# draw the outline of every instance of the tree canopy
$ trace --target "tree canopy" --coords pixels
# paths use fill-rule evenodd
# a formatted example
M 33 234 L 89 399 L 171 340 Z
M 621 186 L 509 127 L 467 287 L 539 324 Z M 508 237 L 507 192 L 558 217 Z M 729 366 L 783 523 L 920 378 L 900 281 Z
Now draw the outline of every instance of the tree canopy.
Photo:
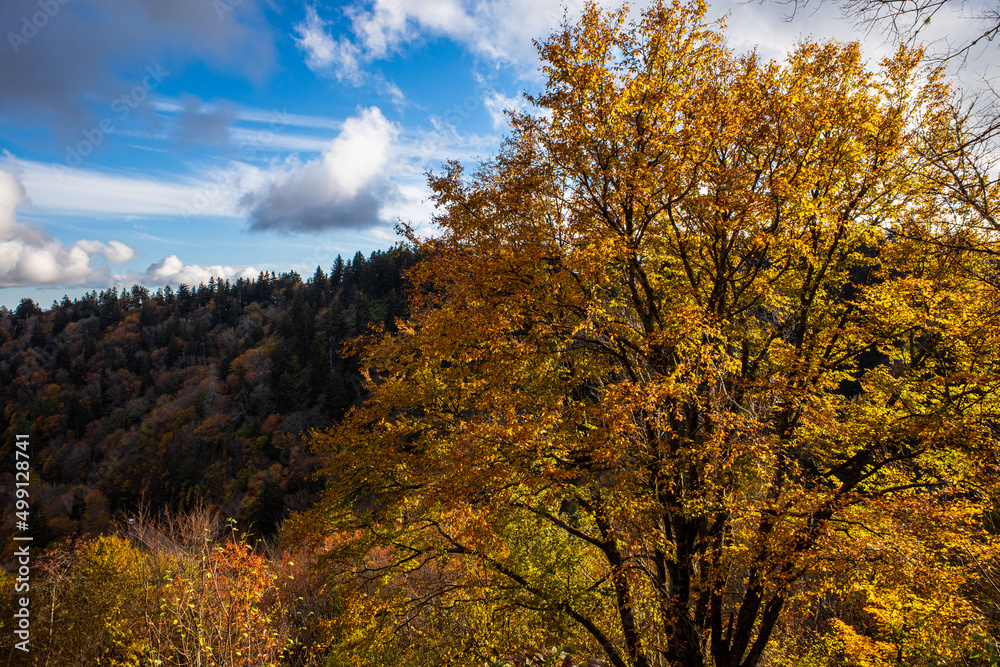
M 790 664 L 839 655 L 844 664 L 951 664 L 985 655 L 994 635 L 984 574 L 994 566 L 995 537 L 989 526 L 995 493 L 1000 321 L 995 232 L 972 207 L 949 196 L 942 164 L 925 156 L 960 137 L 954 126 L 953 98 L 941 69 L 922 69 L 920 52 L 904 48 L 872 70 L 855 43 L 803 42 L 781 64 L 727 49 L 720 27 L 706 21 L 704 4 L 656 3 L 631 22 L 627 8 L 605 11 L 593 4 L 538 46 L 548 86 L 532 100 L 541 113 L 511 115 L 512 132 L 497 155 L 469 175 L 457 162 L 431 178 L 440 234 L 424 240 L 407 230 L 423 261 L 410 271 L 412 319 L 369 343 L 364 359 L 370 397 L 335 430 L 314 437 L 327 462 L 328 495 L 300 525 L 329 544 L 328 566 L 354 596 L 358 664 L 409 655 L 407 664 L 464 664 L 503 657 L 523 643 L 562 643 L 619 667 Z

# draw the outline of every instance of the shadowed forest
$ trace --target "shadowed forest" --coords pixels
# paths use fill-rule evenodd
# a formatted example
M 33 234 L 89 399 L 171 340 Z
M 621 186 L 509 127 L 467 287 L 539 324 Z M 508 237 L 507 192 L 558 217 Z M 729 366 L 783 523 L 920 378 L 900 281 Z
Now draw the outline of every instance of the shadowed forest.
M 183 512 L 200 506 L 214 506 L 256 537 L 270 536 L 289 511 L 304 509 L 317 483 L 310 478 L 317 464 L 300 437 L 312 428 L 329 428 L 363 394 L 356 359 L 345 355 L 345 343 L 375 325 L 392 330 L 396 318 L 405 316 L 405 292 L 400 272 L 415 261 L 412 252 L 396 249 L 334 263 L 328 275 L 320 268 L 305 282 L 297 274 L 261 275 L 257 278 L 150 292 L 142 287 L 94 292 L 78 300 L 55 303 L 45 313 L 28 299 L 12 312 L 0 311 L 0 394 L 4 410 L 4 437 L 13 443 L 16 433 L 29 434 L 37 445 L 32 462 L 39 484 L 32 491 L 32 530 L 38 548 L 76 536 L 97 535 L 108 529 L 117 512 L 138 510 Z M 12 525 L 5 525 L 5 558 L 10 558 Z M 4 509 L 13 517 L 12 496 Z

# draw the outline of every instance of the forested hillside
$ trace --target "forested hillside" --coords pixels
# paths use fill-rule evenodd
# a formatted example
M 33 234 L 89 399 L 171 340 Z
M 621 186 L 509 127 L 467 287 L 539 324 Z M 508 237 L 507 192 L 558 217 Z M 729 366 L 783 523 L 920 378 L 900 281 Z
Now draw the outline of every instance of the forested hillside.
M 218 509 L 256 535 L 270 534 L 287 511 L 305 508 L 317 484 L 309 479 L 316 462 L 300 439 L 308 429 L 330 427 L 362 394 L 355 358 L 345 356 L 344 343 L 374 325 L 392 330 L 395 318 L 405 316 L 406 298 L 400 272 L 416 259 L 410 251 L 396 248 L 338 262 L 303 281 L 297 273 L 261 273 L 256 280 L 218 281 L 151 292 L 140 286 L 95 292 L 73 301 L 66 298 L 45 311 L 27 299 L 12 312 L 0 308 L 0 401 L 4 442 L 13 442 L 16 434 L 30 434 L 32 445 L 32 533 L 39 548 L 54 540 L 103 532 L 117 511 L 134 512 L 141 504 L 151 511 L 185 511 L 199 504 Z M 3 524 L 4 559 L 11 555 L 11 524 Z M 2 486 L 13 489 L 13 466 L 8 466 L 0 477 Z M 5 516 L 13 517 L 13 496 L 3 496 Z

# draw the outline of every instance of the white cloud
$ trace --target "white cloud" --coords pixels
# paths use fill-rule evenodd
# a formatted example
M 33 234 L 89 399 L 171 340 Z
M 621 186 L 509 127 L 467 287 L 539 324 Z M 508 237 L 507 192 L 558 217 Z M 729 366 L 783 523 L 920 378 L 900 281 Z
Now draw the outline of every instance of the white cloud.
M 237 118 L 244 122 L 267 124 L 274 131 L 287 127 L 315 128 L 339 130 L 342 126 L 342 121 L 326 117 L 289 113 L 284 110 L 273 109 L 269 110 L 242 108 L 237 113 Z
M 103 255 L 111 264 L 119 264 L 127 262 L 134 258 L 136 254 L 133 248 L 116 240 L 112 240 L 107 243 L 89 240 L 82 240 L 73 244 L 89 254 L 96 255 Z
M 408 44 L 443 37 L 461 45 L 477 57 L 512 67 L 523 77 L 539 79 L 537 52 L 532 40 L 544 40 L 568 17 L 572 23 L 585 6 L 584 0 L 356 0 L 345 12 L 344 26 L 320 17 L 314 8 L 308 8 L 305 20 L 296 26 L 300 45 L 311 68 L 318 72 L 331 71 L 336 77 L 356 83 L 365 79 L 364 67 L 400 53 Z M 844 16 L 836 4 L 814 1 L 799 7 L 791 21 L 791 5 L 722 0 L 710 4 L 708 14 L 710 20 L 730 14 L 725 33 L 730 45 L 740 51 L 757 49 L 766 58 L 782 59 L 800 39 L 811 34 L 819 39 L 862 40 L 868 53 L 877 58 L 895 49 L 879 28 L 871 30 Z M 962 19 L 963 4 L 945 7 L 920 36 L 930 42 L 949 39 L 959 43 L 975 35 L 975 24 Z M 596 0 L 605 10 L 619 7 L 621 0 Z M 635 0 L 632 15 L 651 4 L 651 0 Z
M 327 125 L 339 129 L 334 138 L 266 132 L 265 138 L 241 127 L 233 131 L 233 143 L 240 147 L 234 161 L 168 181 L 134 175 L 129 172 L 92 170 L 30 161 L 19 161 L 18 189 L 23 185 L 31 195 L 32 210 L 39 215 L 82 215 L 100 218 L 151 217 L 191 220 L 200 217 L 247 219 L 251 229 L 311 232 L 320 229 L 367 228 L 425 212 L 419 200 L 426 196 L 424 171 L 433 161 L 448 156 L 471 160 L 492 150 L 497 137 L 458 134 L 448 125 L 433 131 L 404 131 L 373 106 L 345 120 L 327 121 Z M 252 164 L 239 158 L 259 160 L 269 151 L 290 150 L 295 152 L 280 163 Z M 114 264 L 124 255 L 111 243 L 101 254 Z M 5 197 L 7 207 L 17 205 L 12 194 Z M 321 119 L 308 117 L 304 121 L 319 127 Z M 299 159 L 297 152 L 316 157 Z M 89 246 L 87 252 L 97 252 L 97 246 Z
M 49 212 L 89 214 L 150 215 L 176 216 L 191 205 L 209 184 L 202 180 L 189 179 L 178 182 L 168 182 L 147 178 L 137 178 L 119 173 L 80 169 L 71 169 L 56 165 L 32 162 L 23 162 L 23 183 L 31 194 L 33 203 L 38 209 Z M 240 215 L 233 197 L 212 197 L 198 212 L 199 214 L 235 217 Z
M 378 108 L 372 107 L 345 121 L 340 134 L 327 147 L 320 156 L 303 164 L 292 161 L 289 167 L 274 174 L 273 179 L 266 187 L 247 193 L 242 200 L 251 217 L 251 230 L 306 231 L 333 228 L 365 228 L 381 224 L 381 210 L 385 202 L 392 198 L 395 189 L 388 177 L 389 164 L 394 154 L 399 128 L 385 118 Z
M 503 130 L 509 127 L 509 117 L 504 113 L 508 110 L 522 112 L 538 111 L 522 96 L 509 96 L 490 87 L 488 83 L 482 76 L 476 75 L 476 80 L 484 89 L 483 104 L 492 121 L 494 130 Z
M 416 38 L 422 30 L 435 35 L 446 35 L 450 37 L 469 34 L 480 29 L 474 17 L 457 0 L 409 0 L 405 3 L 398 0 L 375 0 L 370 9 L 364 10 L 358 5 L 349 11 L 352 21 L 352 28 L 369 57 L 382 58 L 396 49 L 399 45 Z
M 366 72 L 364 66 L 374 58 L 384 56 L 388 41 L 373 38 L 376 43 L 374 57 L 371 50 L 363 49 L 349 39 L 343 38 L 335 39 L 326 31 L 330 24 L 319 17 L 314 7 L 308 7 L 305 20 L 295 26 L 296 44 L 305 55 L 306 64 L 313 71 L 322 75 L 331 74 L 340 81 L 344 81 L 356 86 L 370 85 L 380 92 L 389 96 L 395 104 L 400 105 L 404 102 L 404 94 L 397 85 L 389 81 L 379 72 Z
M 280 151 L 303 152 L 320 152 L 328 146 L 329 138 L 304 134 L 278 133 L 264 133 L 265 140 L 261 140 L 262 131 L 243 128 L 235 128 L 230 131 L 232 144 L 238 147 L 241 153 L 250 157 L 256 157 L 260 154 L 271 152 L 276 153 Z
M 223 265 L 214 265 L 206 266 L 194 264 L 186 264 L 175 255 L 170 255 L 162 260 L 149 266 L 145 273 L 135 277 L 138 281 L 151 286 L 171 285 L 175 286 L 183 284 L 194 286 L 209 282 L 212 277 L 233 280 L 240 278 L 255 278 L 259 275 L 259 271 L 253 267 L 240 268 Z
M 289 113 L 283 108 L 263 109 L 259 108 L 231 107 L 231 111 L 234 121 L 251 127 L 231 127 L 235 145 L 238 131 L 244 133 L 239 137 L 244 144 L 248 142 L 255 146 L 260 145 L 265 148 L 269 147 L 275 138 L 280 142 L 282 133 L 289 128 L 298 128 L 340 131 L 343 124 L 342 120 L 327 117 Z M 174 118 L 182 114 L 185 108 L 180 99 L 158 97 L 154 104 L 155 110 L 162 115 Z M 207 112 L 216 113 L 220 110 L 220 105 L 205 103 L 202 108 Z
M 354 117 L 345 122 L 343 131 L 324 154 L 322 158 L 327 171 L 331 175 L 330 183 L 341 191 L 342 196 L 354 197 L 364 185 L 381 173 L 390 156 L 393 141 L 398 133 L 398 128 L 387 120 L 378 108 L 373 107 L 363 111 L 361 117 Z
M 18 165 L 9 153 L 5 153 L 7 167 L 0 167 L 0 287 L 75 285 L 102 284 L 108 282 L 109 270 L 105 267 L 92 266 L 93 261 L 102 259 L 108 264 L 120 264 L 133 258 L 136 252 L 129 246 L 114 239 L 106 243 L 93 240 L 80 240 L 69 246 L 50 236 L 41 229 L 18 219 L 18 209 L 29 203 L 26 190 L 18 174 Z
M 533 39 L 546 37 L 562 20 L 565 8 L 571 16 L 578 13 L 584 4 L 582 0 L 360 0 L 344 12 L 350 23 L 349 30 L 338 36 L 331 34 L 335 24 L 319 16 L 315 8 L 309 6 L 305 19 L 294 27 L 298 35 L 296 40 L 310 68 L 321 73 L 329 71 L 338 78 L 357 84 L 372 76 L 362 70 L 372 62 L 392 56 L 409 43 L 423 39 L 444 37 L 464 46 L 476 56 L 501 61 L 532 70 L 537 61 Z M 598 4 L 617 6 L 618 0 L 604 0 Z
M 106 216 L 152 216 L 189 219 L 193 216 L 244 218 L 239 199 L 247 192 L 265 186 L 272 179 L 267 171 L 249 163 L 234 160 L 223 166 L 204 170 L 178 181 L 166 182 L 149 178 L 140 178 L 122 173 L 67 168 L 63 166 L 23 161 L 23 183 L 32 194 L 32 202 L 38 211 L 48 213 Z
M 305 54 L 307 66 L 314 71 L 322 71 L 333 66 L 339 75 L 352 80 L 359 75 L 359 59 L 360 49 L 347 40 L 335 40 L 326 33 L 327 23 L 319 17 L 314 7 L 308 7 L 305 21 L 295 26 L 297 34 L 296 43 Z
M 397 197 L 382 209 L 382 215 L 387 220 L 394 221 L 399 220 L 417 225 L 430 222 L 432 216 L 435 212 L 435 205 L 430 201 L 431 191 L 426 183 L 407 183 L 399 186 Z M 383 231 L 376 228 L 373 233 Z

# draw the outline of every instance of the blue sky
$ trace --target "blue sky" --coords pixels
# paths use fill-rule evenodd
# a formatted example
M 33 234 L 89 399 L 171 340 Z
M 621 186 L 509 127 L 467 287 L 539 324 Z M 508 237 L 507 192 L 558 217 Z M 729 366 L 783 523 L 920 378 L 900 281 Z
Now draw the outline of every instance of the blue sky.
M 545 38 L 567 12 L 574 14 L 583 2 L 551 0 L 362 0 L 324 3 L 266 0 L 4 0 L 0 5 L 0 246 L 0 305 L 14 307 L 25 296 L 47 307 L 54 298 L 112 286 L 199 284 L 214 275 L 226 278 L 292 269 L 308 277 L 318 264 L 327 271 L 337 254 L 348 256 L 391 246 L 397 219 L 432 228 L 424 174 L 451 157 L 470 164 L 495 152 L 507 128 L 502 109 L 527 107 L 521 94 L 542 88 L 532 38 Z M 722 3 L 710 7 L 713 17 L 730 11 L 726 33 L 730 46 L 780 59 L 800 36 L 863 38 L 873 56 L 889 48 L 880 35 L 859 34 L 827 4 L 785 21 L 789 5 Z M 951 34 L 960 23 L 945 15 L 935 19 L 942 34 Z

